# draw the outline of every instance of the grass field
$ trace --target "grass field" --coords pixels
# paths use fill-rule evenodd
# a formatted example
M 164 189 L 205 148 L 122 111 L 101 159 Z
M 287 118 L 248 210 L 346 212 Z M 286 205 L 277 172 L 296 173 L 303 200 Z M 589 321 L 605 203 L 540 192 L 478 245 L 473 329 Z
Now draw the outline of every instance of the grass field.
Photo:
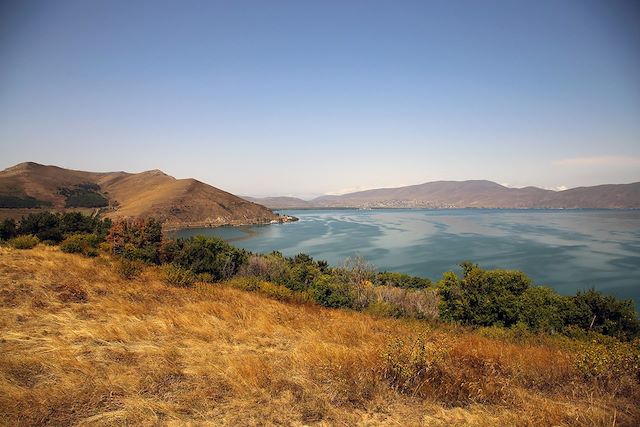
M 40 245 L 34 249 L 22 251 L 0 247 L 0 422 L 4 425 L 182 425 L 186 423 L 218 425 L 501 425 L 640 425 L 640 388 L 636 371 L 605 366 L 601 376 L 586 376 L 580 365 L 591 362 L 579 343 L 543 337 L 513 338 L 488 337 L 489 333 L 451 326 L 429 325 L 423 322 L 376 317 L 361 313 L 284 303 L 222 285 L 201 285 L 188 289 L 170 287 L 159 281 L 157 271 L 149 266 L 137 280 L 122 280 L 115 271 L 114 261 L 107 257 L 89 258 L 61 253 L 58 249 Z

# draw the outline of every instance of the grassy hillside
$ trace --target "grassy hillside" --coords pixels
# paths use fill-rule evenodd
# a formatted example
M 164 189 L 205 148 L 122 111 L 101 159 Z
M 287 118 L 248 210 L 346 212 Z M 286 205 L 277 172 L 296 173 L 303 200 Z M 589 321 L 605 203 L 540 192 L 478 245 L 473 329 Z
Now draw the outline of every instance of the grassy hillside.
M 19 217 L 14 211 L 37 207 L 62 211 L 66 208 L 103 208 L 105 216 L 115 219 L 148 217 L 152 216 L 161 220 L 167 228 L 218 226 L 228 224 L 242 224 L 267 223 L 284 219 L 263 206 L 249 202 L 234 195 L 194 179 L 177 179 L 158 170 L 135 173 L 116 172 L 100 173 L 71 170 L 28 162 L 0 171 L 0 217 Z
M 325 309 L 312 305 L 282 303 L 220 284 L 175 289 L 159 281 L 157 267 L 148 267 L 137 280 L 121 280 L 111 257 L 85 258 L 40 245 L 31 250 L 0 249 L 0 423 L 5 425 L 118 424 L 193 423 L 262 425 L 266 424 L 515 425 L 635 425 L 640 421 L 638 369 L 625 363 L 624 352 L 628 344 L 617 346 L 611 354 L 604 345 L 488 329 L 472 331 L 451 326 L 430 326 L 424 322 L 375 317 L 350 311 Z

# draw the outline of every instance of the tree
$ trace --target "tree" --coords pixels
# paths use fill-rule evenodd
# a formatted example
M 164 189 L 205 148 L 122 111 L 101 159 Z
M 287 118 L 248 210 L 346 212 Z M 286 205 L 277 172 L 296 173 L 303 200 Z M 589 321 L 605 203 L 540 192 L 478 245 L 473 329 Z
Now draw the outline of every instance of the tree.
M 8 240 L 16 236 L 17 232 L 17 226 L 15 220 L 11 218 L 7 218 L 0 223 L 0 240 Z

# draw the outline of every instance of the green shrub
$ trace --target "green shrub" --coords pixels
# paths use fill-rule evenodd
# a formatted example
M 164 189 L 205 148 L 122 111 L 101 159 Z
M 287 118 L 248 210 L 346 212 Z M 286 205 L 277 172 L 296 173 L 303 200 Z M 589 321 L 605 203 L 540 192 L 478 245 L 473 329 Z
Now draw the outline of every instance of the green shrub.
M 58 243 L 62 241 L 66 235 L 79 234 L 77 233 L 90 234 L 95 234 L 102 241 L 105 237 L 107 232 L 111 226 L 111 221 L 107 219 L 101 220 L 95 216 L 87 215 L 77 212 L 72 212 L 61 214 L 56 214 L 49 212 L 40 212 L 22 217 L 15 233 L 19 235 L 28 234 L 33 234 L 42 241 L 49 240 Z
M 352 308 L 354 304 L 354 298 L 349 285 L 337 282 L 336 277 L 325 274 L 319 277 L 313 284 L 310 290 L 310 292 L 315 302 L 326 307 L 341 308 Z
M 16 236 L 17 229 L 17 225 L 14 219 L 11 218 L 7 218 L 0 223 L 0 240 L 8 240 Z
M 241 277 L 236 276 L 223 282 L 226 286 L 246 291 L 251 291 L 251 292 L 259 290 L 259 280 L 254 277 L 240 276 Z
M 453 272 L 446 273 L 438 284 L 441 296 L 440 315 L 443 319 L 474 325 L 487 326 L 496 325 L 509 327 L 518 321 L 519 311 L 519 297 L 531 286 L 531 281 L 523 272 L 497 269 L 493 270 L 484 270 L 474 264 L 465 262 L 461 264 L 463 271 L 463 278 L 461 279 Z
M 35 247 L 39 243 L 39 239 L 32 235 L 23 235 L 11 239 L 7 242 L 10 246 L 16 249 L 31 249 Z
M 85 253 L 86 256 L 92 258 L 97 257 L 99 256 L 99 252 L 98 249 L 94 248 L 88 248 Z
M 382 273 L 377 273 L 374 279 L 374 284 L 378 286 L 389 286 L 412 289 L 422 289 L 430 287 L 432 284 L 431 280 L 427 278 L 423 278 L 395 272 L 380 272 Z
M 60 245 L 61 251 L 68 253 L 81 253 L 90 256 L 97 256 L 98 253 L 96 249 L 100 240 L 98 236 L 94 234 L 72 234 L 63 240 Z
M 148 263 L 160 263 L 160 248 L 162 240 L 162 228 L 161 223 L 153 218 L 145 220 L 139 219 L 134 221 L 128 220 L 113 223 L 106 237 L 106 239 L 110 246 L 113 254 L 125 257 L 132 260 L 141 260 Z M 173 260 L 169 259 L 165 262 L 170 262 Z
M 248 253 L 244 250 L 233 247 L 221 239 L 212 237 L 197 236 L 187 239 L 178 239 L 171 249 L 171 253 L 168 252 L 163 254 L 167 260 L 180 267 L 188 269 L 197 274 L 204 273 L 208 273 L 217 281 L 230 278 L 237 273 L 248 258 Z
M 191 270 L 187 269 L 172 264 L 168 264 L 161 267 L 161 279 L 167 284 L 178 287 L 189 287 L 193 286 L 197 279 L 197 277 Z
M 145 267 L 145 263 L 139 260 L 133 260 L 122 258 L 117 262 L 116 267 L 117 272 L 121 278 L 130 280 L 136 278 L 141 274 Z
M 284 286 L 271 283 L 272 282 L 263 281 L 258 284 L 258 291 L 262 294 L 274 299 L 282 301 L 292 301 L 294 298 L 294 292 Z
M 590 342 L 584 342 L 579 346 L 575 362 L 575 366 L 584 377 L 607 383 L 618 385 L 626 381 L 635 382 L 640 382 L 640 341 L 636 341 L 631 343 L 622 343 L 618 341 L 608 342 L 598 342 L 594 340 Z

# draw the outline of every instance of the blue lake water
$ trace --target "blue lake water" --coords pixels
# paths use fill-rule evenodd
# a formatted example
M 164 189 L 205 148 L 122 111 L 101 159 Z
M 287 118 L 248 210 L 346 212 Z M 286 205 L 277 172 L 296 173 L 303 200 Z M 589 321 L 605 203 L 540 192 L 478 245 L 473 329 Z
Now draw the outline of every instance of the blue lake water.
M 304 252 L 337 266 L 346 258 L 355 254 L 360 254 L 380 270 L 398 271 L 438 280 L 446 270 L 459 271 L 457 263 L 468 259 L 486 268 L 504 268 L 525 271 L 537 284 L 550 286 L 564 294 L 572 294 L 578 289 L 593 288 L 640 303 L 640 210 L 505 210 L 483 209 L 435 210 L 390 209 L 386 210 L 284 210 L 280 212 L 300 218 L 298 222 L 263 226 L 192 229 L 175 232 L 174 237 L 186 237 L 200 234 L 218 236 L 239 247 L 262 253 L 278 250 L 289 256 Z

